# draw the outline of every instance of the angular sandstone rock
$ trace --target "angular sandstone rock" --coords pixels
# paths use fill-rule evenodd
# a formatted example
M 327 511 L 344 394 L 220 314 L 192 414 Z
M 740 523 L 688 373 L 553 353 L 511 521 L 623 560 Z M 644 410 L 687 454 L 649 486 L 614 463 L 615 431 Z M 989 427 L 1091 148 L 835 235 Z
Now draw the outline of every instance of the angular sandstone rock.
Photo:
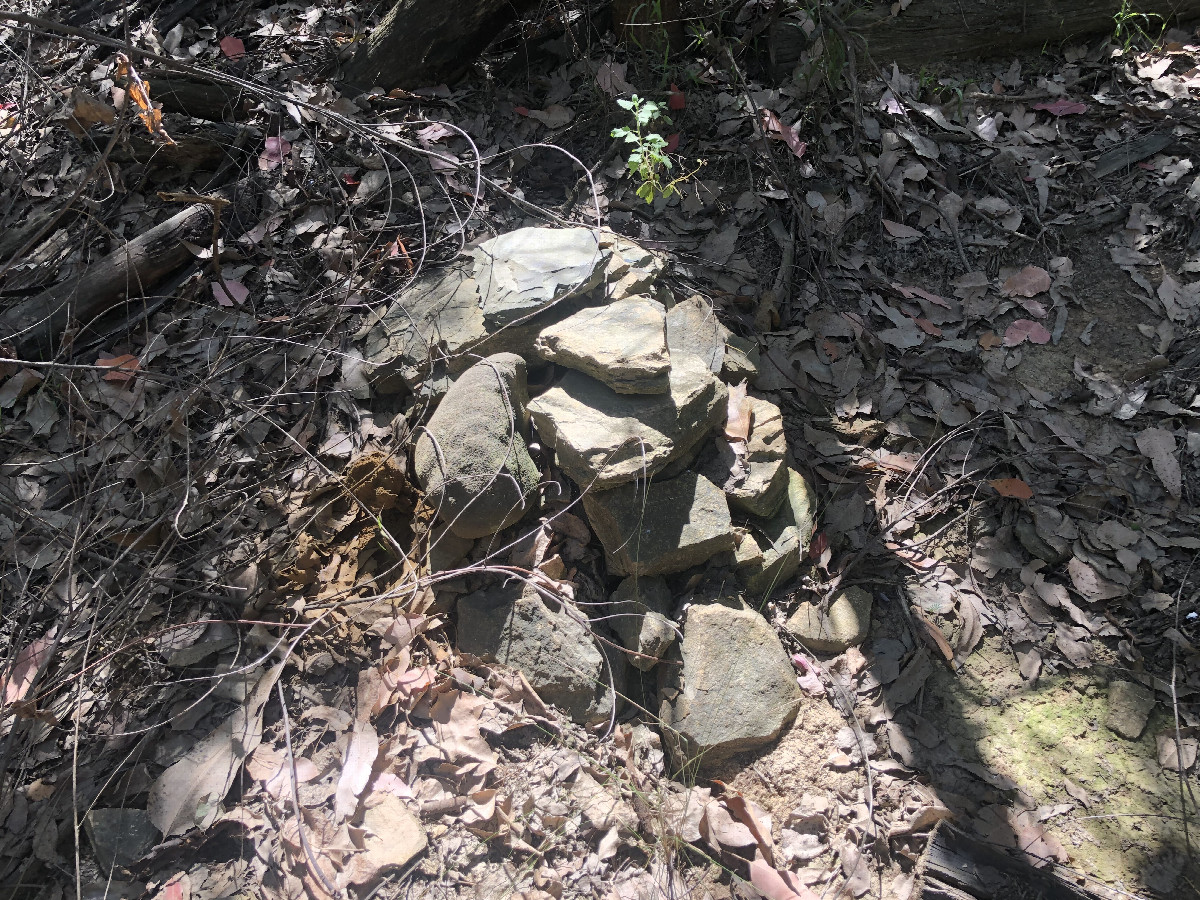
M 614 697 L 609 688 L 608 668 L 579 609 L 560 607 L 542 598 L 535 588 L 516 581 L 490 586 L 461 598 L 458 603 L 458 650 L 519 670 L 542 699 L 561 708 L 575 721 L 587 725 L 609 720 Z M 624 657 L 618 652 L 609 657 L 618 694 L 624 689 Z
M 528 426 L 526 370 L 524 359 L 513 354 L 497 354 L 473 366 L 454 382 L 417 440 L 413 456 L 415 475 L 440 516 L 457 536 L 468 539 L 482 538 L 520 520 L 536 500 L 540 474 L 530 458 L 526 441 Z
M 1139 738 L 1146 725 L 1155 702 L 1154 692 L 1138 683 L 1118 680 L 1109 683 L 1108 702 L 1109 710 L 1106 722 L 1108 728 L 1127 739 L 1134 740 Z
M 676 478 L 660 482 L 626 484 L 609 491 L 588 491 L 583 498 L 589 521 L 604 547 L 610 574 L 647 576 L 677 573 L 705 562 L 715 555 L 734 548 L 734 541 L 727 502 L 723 493 L 705 478 L 694 473 L 686 473 Z
M 772 626 L 758 613 L 741 602 L 697 604 L 688 608 L 683 640 L 678 650 L 683 666 L 660 666 L 659 698 L 664 738 L 676 766 L 681 768 L 699 759 L 700 767 L 773 741 L 794 720 L 802 699 L 791 662 Z
M 697 294 L 674 305 L 667 317 L 667 341 L 671 353 L 689 353 L 700 357 L 712 373 L 721 373 L 726 350 L 725 337 L 727 330 L 721 325 L 711 304 Z
M 799 569 L 801 560 L 807 552 L 815 527 L 816 496 L 804 476 L 789 467 L 786 499 L 777 514 L 768 520 L 752 520 L 747 527 L 757 547 L 761 548 L 761 556 L 756 556 L 748 546 L 744 552 L 739 552 L 741 559 L 739 571 L 748 592 L 756 599 L 764 598 L 792 578 Z
M 669 394 L 623 395 L 581 372 L 568 372 L 561 382 L 530 403 L 531 415 L 541 441 L 556 452 L 559 465 L 580 487 L 601 489 L 653 475 L 697 445 L 724 418 L 728 390 L 695 356 L 683 354 L 672 357 Z
M 671 363 L 667 349 L 665 329 L 666 311 L 659 302 L 643 298 L 614 301 L 606 306 L 584 309 L 542 331 L 535 343 L 535 351 L 542 358 L 588 375 L 602 382 L 619 394 L 664 394 L 671 390 L 669 375 Z
M 826 614 L 821 613 L 819 605 L 807 602 L 801 604 L 788 620 L 785 627 L 810 649 L 822 653 L 839 653 L 866 640 L 869 630 L 873 601 L 870 593 L 860 587 L 852 586 L 839 592 L 832 600 Z
M 609 623 L 627 650 L 630 664 L 645 672 L 654 667 L 676 638 L 676 630 L 668 617 L 675 603 L 665 580 L 660 577 L 640 577 L 632 576 L 624 579 L 610 598 L 608 607 Z

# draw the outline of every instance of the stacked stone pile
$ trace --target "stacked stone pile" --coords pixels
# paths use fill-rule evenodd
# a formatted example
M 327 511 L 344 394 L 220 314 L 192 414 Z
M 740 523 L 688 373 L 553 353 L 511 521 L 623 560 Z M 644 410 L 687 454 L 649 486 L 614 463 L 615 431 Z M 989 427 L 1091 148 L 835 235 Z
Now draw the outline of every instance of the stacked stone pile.
M 794 717 L 801 701 L 793 670 L 777 635 L 755 608 L 796 574 L 813 532 L 814 501 L 810 486 L 789 461 L 780 410 L 766 399 L 748 396 L 749 435 L 734 442 L 724 436 L 732 388 L 756 376 L 753 346 L 730 335 L 700 297 L 676 302 L 660 281 L 661 259 L 626 239 L 583 229 L 527 229 L 507 233 L 477 246 L 469 262 L 429 277 L 405 293 L 371 328 L 366 340 L 377 392 L 404 389 L 438 403 L 413 448 L 414 473 L 438 515 L 446 541 L 465 557 L 473 542 L 513 526 L 519 534 L 560 528 L 580 507 L 543 509 L 538 485 L 545 479 L 529 450 L 532 440 L 573 484 L 589 526 L 569 540 L 599 539 L 611 585 L 607 617 L 519 580 L 491 584 L 458 599 L 460 651 L 519 668 L 541 696 L 587 724 L 607 721 L 625 685 L 626 660 L 642 672 L 658 666 L 657 707 L 678 764 L 701 754 L 707 762 L 773 740 Z M 709 565 L 731 567 L 739 584 L 677 613 L 685 574 Z M 590 621 L 605 617 L 626 653 L 606 653 Z M 530 400 L 530 372 L 541 386 Z

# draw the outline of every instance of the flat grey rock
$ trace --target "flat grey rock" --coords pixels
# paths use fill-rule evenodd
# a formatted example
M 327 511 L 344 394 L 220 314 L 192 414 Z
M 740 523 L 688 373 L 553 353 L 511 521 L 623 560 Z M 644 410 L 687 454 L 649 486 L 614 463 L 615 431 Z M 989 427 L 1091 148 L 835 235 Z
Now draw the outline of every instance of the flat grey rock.
M 822 615 L 819 604 L 803 602 L 787 621 L 785 627 L 811 650 L 823 653 L 838 653 L 864 642 L 868 636 L 873 602 L 870 592 L 856 586 L 851 586 L 839 592 L 831 600 L 827 613 Z
M 1106 722 L 1108 728 L 1129 740 L 1135 740 L 1141 736 L 1155 703 L 1155 698 L 1152 690 L 1134 682 L 1122 681 L 1114 681 L 1109 684 L 1108 699 L 1109 710 Z
M 686 473 L 674 479 L 623 485 L 608 491 L 589 491 L 582 496 L 590 524 L 605 548 L 609 574 L 646 576 L 676 573 L 708 561 L 711 557 L 735 547 L 726 496 L 708 480 L 694 473 Z
M 807 552 L 815 529 L 816 496 L 804 476 L 789 467 L 785 501 L 776 515 L 766 520 L 753 520 L 749 527 L 749 535 L 761 552 L 756 556 L 748 549 L 744 551 L 739 547 L 740 564 L 739 573 L 753 599 L 764 598 L 792 578 L 799 569 L 801 560 Z
M 728 332 L 719 321 L 713 306 L 697 294 L 674 305 L 667 316 L 667 341 L 671 353 L 688 353 L 700 357 L 712 373 L 721 373 L 726 350 L 725 336 Z
M 659 714 L 663 722 L 663 736 L 676 766 L 683 767 L 698 760 L 702 768 L 736 753 L 756 748 L 776 739 L 795 718 L 802 700 L 792 665 L 772 626 L 758 613 L 741 602 L 735 604 L 705 603 L 689 606 L 679 652 L 683 667 L 660 666 Z
M 751 428 L 744 453 L 739 460 L 730 443 L 722 438 L 717 439 L 718 454 L 703 468 L 703 473 L 726 492 L 732 507 L 748 514 L 766 518 L 776 515 L 783 503 L 787 490 L 788 478 L 786 462 L 787 446 L 781 413 L 778 407 L 764 399 L 748 397 L 746 401 L 751 408 Z
M 129 808 L 92 808 L 84 818 L 84 827 L 101 870 L 105 875 L 114 865 L 124 868 L 132 867 L 161 840 L 159 831 L 151 822 L 146 810 Z
M 624 579 L 610 597 L 608 611 L 610 625 L 627 651 L 628 663 L 643 671 L 650 671 L 676 639 L 676 630 L 669 618 L 675 603 L 665 580 L 661 577 L 647 576 L 641 577 L 631 576 Z
M 612 302 L 606 306 L 584 309 L 542 331 L 535 343 L 535 351 L 541 358 L 587 374 L 602 382 L 619 394 L 660 394 L 669 393 L 671 360 L 667 350 L 665 326 L 666 309 L 657 301 L 636 297 Z
M 458 649 L 488 662 L 499 663 L 521 671 L 541 698 L 565 711 L 576 723 L 593 724 L 609 720 L 614 697 L 609 688 L 608 669 L 582 614 L 576 609 L 557 608 L 531 587 L 514 579 L 506 584 L 496 584 L 460 598 L 458 605 Z M 624 654 L 615 653 L 609 657 L 618 694 L 624 689 Z
M 556 452 L 559 465 L 568 476 L 583 487 L 606 488 L 656 474 L 670 462 L 692 450 L 724 418 L 728 390 L 696 356 L 681 354 L 672 356 L 669 394 L 623 395 L 583 373 L 570 371 L 560 382 L 530 404 L 531 415 L 541 441 Z
M 540 474 L 529 455 L 526 439 L 528 431 L 526 364 L 522 358 L 513 354 L 496 354 L 468 369 L 452 385 L 416 441 L 413 458 L 415 475 L 441 518 L 458 537 L 469 539 L 484 537 L 520 520 L 536 501 Z
M 603 282 L 608 252 L 601 248 L 595 231 L 585 228 L 521 228 L 485 241 L 471 252 L 475 262 L 473 277 L 478 287 L 484 324 L 489 331 L 513 324 L 544 309 L 567 294 L 577 295 L 588 291 Z
M 387 309 L 379 321 L 367 332 L 363 357 L 373 367 L 371 375 L 372 387 L 382 393 L 398 392 L 406 387 L 411 390 L 438 370 L 453 375 L 469 366 L 470 358 L 467 353 L 487 337 L 476 283 L 469 275 L 466 263 L 423 274 Z

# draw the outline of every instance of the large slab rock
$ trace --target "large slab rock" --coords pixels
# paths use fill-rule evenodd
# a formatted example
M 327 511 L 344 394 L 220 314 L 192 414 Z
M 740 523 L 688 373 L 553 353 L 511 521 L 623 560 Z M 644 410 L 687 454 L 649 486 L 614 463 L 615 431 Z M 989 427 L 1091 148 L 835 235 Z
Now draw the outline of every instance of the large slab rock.
M 541 442 L 556 451 L 559 465 L 578 485 L 602 489 L 656 474 L 673 460 L 692 450 L 724 418 L 728 390 L 695 355 L 673 355 L 669 379 L 671 393 L 652 395 L 622 395 L 581 372 L 570 372 L 556 385 L 531 403 L 530 411 Z
M 540 474 L 529 455 L 526 438 L 528 430 L 526 364 L 522 358 L 513 354 L 495 354 L 467 370 L 452 385 L 415 444 L 413 462 L 418 482 L 451 530 L 461 538 L 472 539 L 487 536 L 520 520 L 536 500 Z
M 508 351 L 531 357 L 535 338 L 543 328 L 603 298 L 587 293 L 603 281 L 609 250 L 600 247 L 589 229 L 522 229 L 485 242 L 473 251 L 473 259 L 423 274 L 367 329 L 363 357 L 371 366 L 371 388 L 379 394 L 426 388 L 432 396 L 439 396 L 446 382 L 486 355 Z
M 676 630 L 669 617 L 674 606 L 674 600 L 665 580 L 660 577 L 640 577 L 632 576 L 624 579 L 610 598 L 608 610 L 611 626 L 626 649 L 630 664 L 644 672 L 652 669 L 676 639 Z
M 468 367 L 471 360 L 468 351 L 477 348 L 487 335 L 476 282 L 469 275 L 467 263 L 423 274 L 389 307 L 379 321 L 368 330 L 364 347 L 364 358 L 372 367 L 372 388 L 381 393 L 391 393 L 413 388 L 436 372 L 453 375 Z
M 602 249 L 595 231 L 585 228 L 554 229 L 542 228 L 522 228 L 490 239 L 471 251 L 475 264 L 473 275 L 478 288 L 485 327 L 491 330 L 510 325 L 537 313 L 566 295 L 579 295 L 599 285 L 603 280 L 609 251 Z
M 704 467 L 703 473 L 726 491 L 732 507 L 754 516 L 773 517 L 779 510 L 787 493 L 788 477 L 785 461 L 787 446 L 781 413 L 778 407 L 764 399 L 749 397 L 745 401 L 751 409 L 751 429 L 741 457 L 736 454 L 732 445 L 727 440 L 717 440 L 717 455 Z
M 542 598 L 535 588 L 515 580 L 508 583 L 493 585 L 459 599 L 458 607 L 458 645 L 459 651 L 520 670 L 542 699 L 559 707 L 576 721 L 586 725 L 607 721 L 615 699 L 609 688 L 608 669 L 582 614 L 575 608 L 559 607 Z M 624 657 L 618 653 L 609 657 L 618 694 L 624 690 Z
M 816 496 L 804 476 L 789 467 L 785 501 L 776 515 L 767 520 L 755 520 L 750 523 L 749 533 L 738 548 L 739 573 L 749 593 L 756 598 L 764 597 L 787 582 L 799 571 L 800 562 L 808 550 L 815 527 Z
M 699 604 L 689 607 L 679 652 L 683 667 L 660 666 L 659 699 L 664 738 L 676 766 L 682 768 L 698 760 L 701 767 L 775 740 L 794 719 L 801 703 L 801 695 L 791 663 L 773 628 L 762 616 L 742 602 Z
M 712 556 L 734 548 L 734 540 L 728 506 L 724 493 L 699 474 L 686 473 L 676 478 L 659 482 L 629 484 L 607 491 L 588 491 L 583 498 L 588 519 L 605 549 L 609 574 L 646 576 L 676 573 L 706 562 Z
M 666 311 L 662 304 L 650 299 L 637 297 L 613 302 L 606 306 L 581 310 L 562 321 L 543 330 L 535 343 L 535 350 L 540 357 L 591 376 L 621 394 L 661 394 L 669 392 L 671 360 L 667 350 L 665 326 Z

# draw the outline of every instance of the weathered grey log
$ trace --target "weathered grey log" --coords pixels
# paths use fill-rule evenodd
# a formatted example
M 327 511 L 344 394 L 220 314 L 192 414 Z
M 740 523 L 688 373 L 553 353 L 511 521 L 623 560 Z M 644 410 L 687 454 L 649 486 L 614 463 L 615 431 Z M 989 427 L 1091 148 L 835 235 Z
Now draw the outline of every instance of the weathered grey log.
M 933 830 L 918 870 L 918 891 L 913 895 L 921 900 L 1008 900 L 1018 897 L 1028 900 L 1100 900 L 1104 896 L 1068 880 L 1053 867 L 1035 868 L 1021 853 L 1011 852 L 973 837 L 943 821 Z
M 142 77 L 151 84 L 152 97 L 168 111 L 217 122 L 231 122 L 245 118 L 251 105 L 249 96 L 234 85 L 193 79 L 176 73 L 156 69 L 143 72 Z
M 855 10 L 846 20 L 847 28 L 864 39 L 873 62 L 883 68 L 894 62 L 913 71 L 940 59 L 1003 57 L 1018 51 L 1037 49 L 1114 33 L 1114 16 L 1122 6 L 1121 0 L 920 0 L 893 18 L 890 3 L 886 2 Z M 1147 0 L 1135 4 L 1138 13 L 1160 15 L 1168 25 L 1177 20 L 1200 19 L 1200 0 Z
M 184 242 L 206 246 L 212 243 L 214 208 L 208 203 L 194 203 L 93 263 L 81 274 L 11 306 L 0 313 L 0 342 L 11 343 L 21 358 L 47 358 L 56 350 L 64 331 L 72 321 L 87 323 L 130 296 L 136 296 L 195 258 Z M 221 218 L 233 219 L 235 211 L 244 214 L 253 202 L 252 194 L 244 183 L 223 190 L 216 195 L 236 202 L 227 207 Z

